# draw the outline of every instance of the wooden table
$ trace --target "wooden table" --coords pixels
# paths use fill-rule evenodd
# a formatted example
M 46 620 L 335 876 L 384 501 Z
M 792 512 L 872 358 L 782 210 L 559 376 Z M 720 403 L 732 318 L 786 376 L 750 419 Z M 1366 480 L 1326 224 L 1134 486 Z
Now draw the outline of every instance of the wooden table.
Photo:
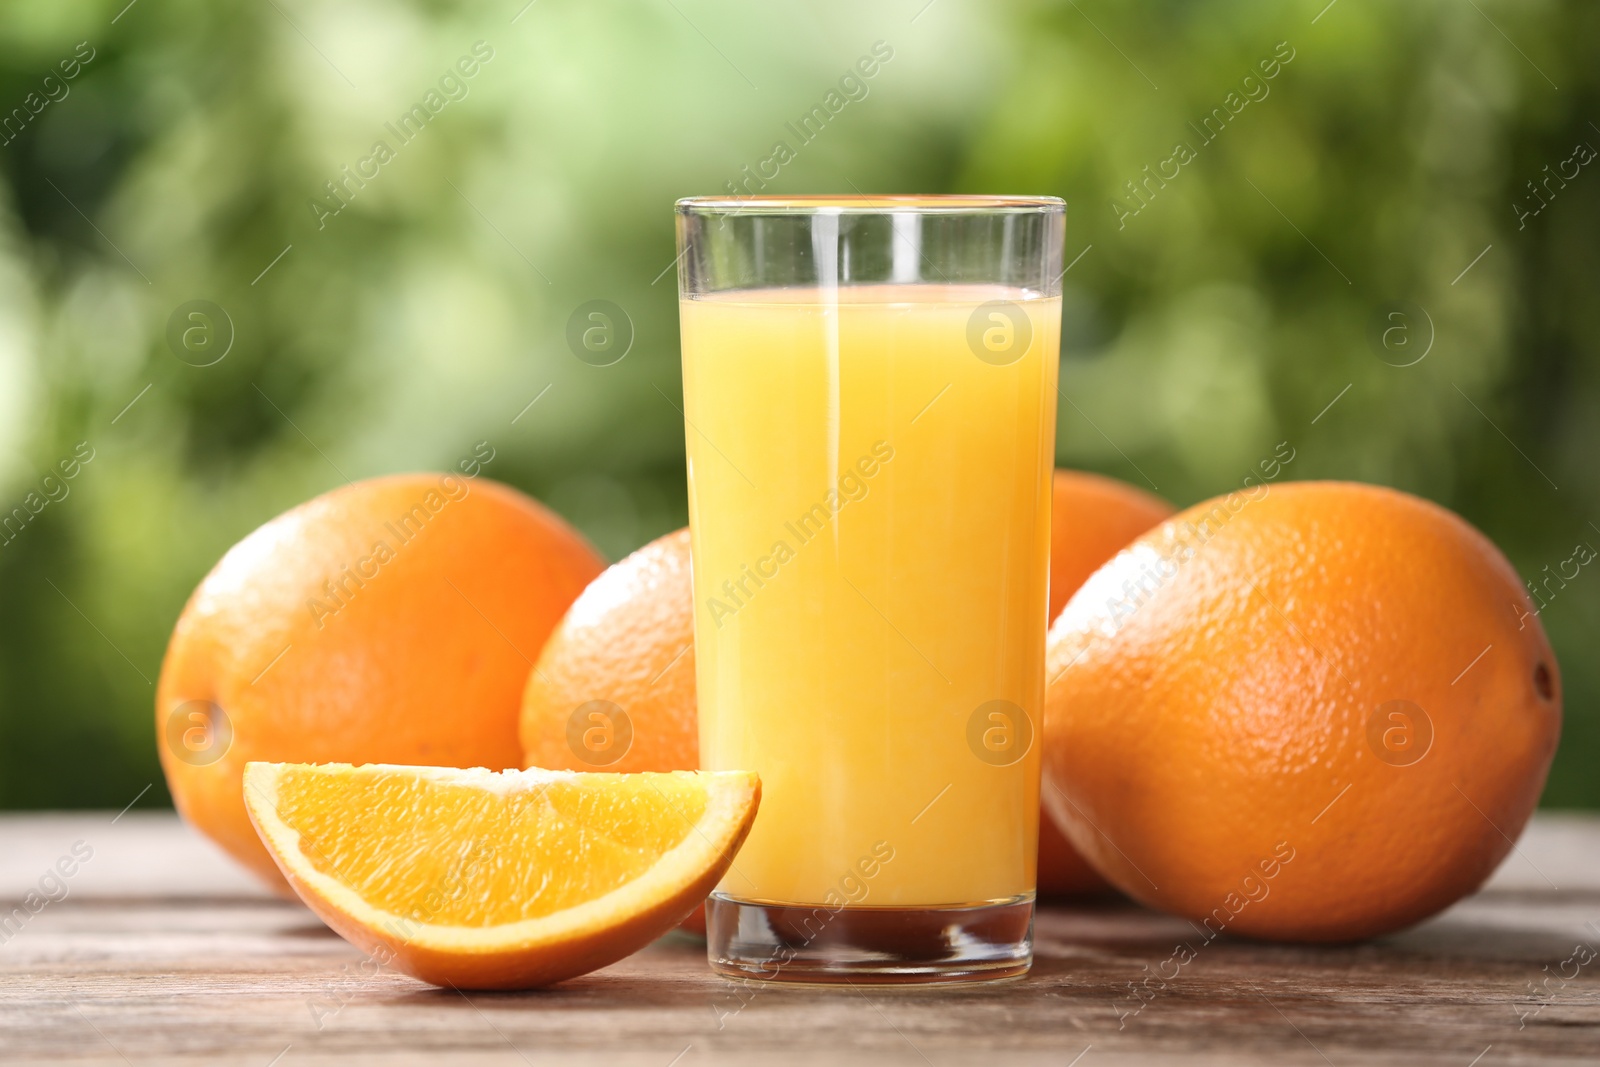
M 1217 940 L 1147 1003 L 1129 990 L 1192 932 L 1183 922 L 1125 905 L 1044 908 L 1037 919 L 1038 961 L 1028 979 L 984 988 L 909 991 L 766 988 L 746 995 L 709 973 L 699 944 L 675 934 L 622 963 L 547 992 L 461 996 L 374 968 L 298 904 L 272 898 L 168 814 L 0 816 L 0 902 L 19 903 L 64 856 L 73 875 L 44 885 L 56 898 L 0 939 L 0 1060 L 7 1064 L 210 1064 L 258 1067 L 359 1062 L 393 1064 L 601 1064 L 689 1067 L 710 1063 L 887 1064 L 1028 1063 L 1088 1067 L 1114 1063 L 1435 1064 L 1484 1067 L 1513 1062 L 1600 1062 L 1600 958 L 1580 968 L 1570 960 L 1579 944 L 1600 951 L 1600 817 L 1541 815 L 1486 890 L 1416 929 L 1374 943 L 1327 949 Z

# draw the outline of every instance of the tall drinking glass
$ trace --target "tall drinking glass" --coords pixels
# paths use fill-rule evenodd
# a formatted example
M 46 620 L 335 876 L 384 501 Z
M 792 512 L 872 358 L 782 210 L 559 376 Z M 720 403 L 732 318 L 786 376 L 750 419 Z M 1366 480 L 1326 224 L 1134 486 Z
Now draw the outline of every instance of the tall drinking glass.
M 691 199 L 678 202 L 681 317 L 701 756 L 704 769 L 755 769 L 763 780 L 762 806 L 750 836 L 707 905 L 709 959 L 724 975 L 809 982 L 978 980 L 1024 974 L 1031 963 L 1050 516 L 1059 340 L 1063 202 L 1053 198 L 933 196 Z

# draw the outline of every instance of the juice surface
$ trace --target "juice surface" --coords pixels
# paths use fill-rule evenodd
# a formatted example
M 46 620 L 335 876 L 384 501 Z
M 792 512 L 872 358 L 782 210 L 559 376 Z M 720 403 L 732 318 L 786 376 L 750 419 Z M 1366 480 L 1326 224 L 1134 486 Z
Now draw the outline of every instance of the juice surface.
M 701 763 L 705 769 L 754 769 L 763 777 L 763 798 L 754 829 L 718 891 L 751 902 L 875 906 L 958 905 L 1010 900 L 1034 890 L 1044 649 L 1060 300 L 989 286 L 865 285 L 853 287 L 746 291 L 685 299 L 681 305 L 694 580 Z M 980 306 L 1001 299 L 1022 310 L 1031 339 L 1000 358 L 979 359 L 973 338 L 1005 337 L 1006 323 Z

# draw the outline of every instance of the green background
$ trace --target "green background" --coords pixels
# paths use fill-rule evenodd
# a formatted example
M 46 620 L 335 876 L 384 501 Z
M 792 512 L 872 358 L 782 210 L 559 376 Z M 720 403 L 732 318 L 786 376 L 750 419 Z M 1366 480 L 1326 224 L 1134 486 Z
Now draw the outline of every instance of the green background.
M 1599 165 L 1590 163 L 1536 202 L 1527 188 L 1600 139 L 1600 6 L 1480 0 L 1229 2 L 637 2 L 440 3 L 68 1 L 13 6 L 0 26 L 0 109 L 24 108 L 0 154 L 0 510 L 18 506 L 83 441 L 95 457 L 0 552 L 0 807 L 107 807 L 164 805 L 150 706 L 164 643 L 188 593 L 225 549 L 267 518 L 350 477 L 453 464 L 484 439 L 497 451 L 488 473 L 533 493 L 573 521 L 612 559 L 686 521 L 671 201 L 721 190 L 785 141 L 794 153 L 768 192 L 978 191 L 1061 195 L 1069 202 L 1063 382 L 1059 461 L 1132 480 L 1184 505 L 1229 489 L 1285 439 L 1296 449 L 1287 477 L 1360 479 L 1394 485 L 1454 507 L 1500 544 L 1526 580 L 1569 558 L 1580 541 L 1600 546 Z M 1585 566 L 1543 612 L 1566 679 L 1566 728 L 1544 803 L 1600 806 L 1600 667 L 1589 649 L 1600 617 L 1600 574 Z M 626 308 L 637 337 L 616 366 L 587 366 L 566 347 L 566 321 L 579 304 L 603 298 Z M 196 299 L 224 307 L 235 335 L 225 359 L 203 368 L 177 358 L 166 333 L 175 309 Z M 408 144 L 385 131 L 480 40 L 494 55 Z M 894 54 L 809 144 L 786 130 L 881 40 Z M 382 138 L 395 153 L 337 215 L 320 219 L 310 203 Z M 1197 156 L 1138 203 L 1126 187 L 1182 140 Z M 44 82 L 82 41 L 95 56 L 69 82 Z M 1268 82 L 1243 81 L 1273 52 L 1294 57 Z M 1192 126 L 1220 106 L 1228 124 L 1205 145 Z

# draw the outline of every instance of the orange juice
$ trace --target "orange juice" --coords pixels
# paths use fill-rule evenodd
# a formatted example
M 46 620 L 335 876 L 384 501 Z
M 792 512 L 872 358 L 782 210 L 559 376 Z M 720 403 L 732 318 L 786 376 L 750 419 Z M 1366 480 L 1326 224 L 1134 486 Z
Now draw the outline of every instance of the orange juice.
M 763 780 L 762 810 L 718 893 L 742 901 L 870 907 L 965 906 L 1025 899 L 1034 890 L 1039 778 L 1037 735 L 1042 703 L 1060 300 L 998 286 L 874 285 L 704 293 L 681 301 L 694 583 L 701 759 L 704 769 L 755 769 Z

